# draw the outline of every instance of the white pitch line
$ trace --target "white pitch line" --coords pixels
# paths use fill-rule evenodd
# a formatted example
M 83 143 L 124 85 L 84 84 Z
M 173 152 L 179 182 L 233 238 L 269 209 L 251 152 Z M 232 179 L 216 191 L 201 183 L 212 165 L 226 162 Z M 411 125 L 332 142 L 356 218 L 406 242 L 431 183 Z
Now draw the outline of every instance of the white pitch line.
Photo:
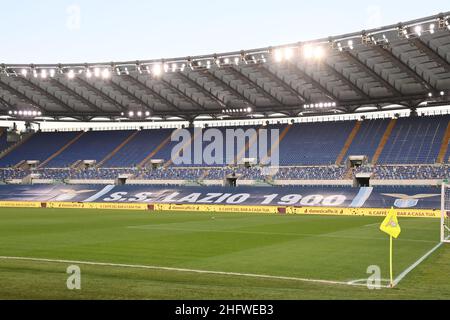
M 394 287 L 396 286 L 413 270 L 425 260 L 438 249 L 443 245 L 443 242 L 441 242 L 438 244 L 429 251 L 415 262 L 401 273 L 401 274 L 394 279 L 394 284 L 393 282 Z
M 129 268 L 153 270 L 159 270 L 176 272 L 193 273 L 205 274 L 220 275 L 242 277 L 267 279 L 284 280 L 304 282 L 325 284 L 330 285 L 361 286 L 366 286 L 365 284 L 355 283 L 351 281 L 347 282 L 304 278 L 268 275 L 243 273 L 231 272 L 213 271 L 179 268 L 155 266 L 109 263 L 84 261 L 68 260 L 52 259 L 38 258 L 22 257 L 4 256 L 0 256 L 0 260 L 7 260 L 26 261 L 55 263 L 74 264 L 84 265 L 103 266 L 125 268 Z

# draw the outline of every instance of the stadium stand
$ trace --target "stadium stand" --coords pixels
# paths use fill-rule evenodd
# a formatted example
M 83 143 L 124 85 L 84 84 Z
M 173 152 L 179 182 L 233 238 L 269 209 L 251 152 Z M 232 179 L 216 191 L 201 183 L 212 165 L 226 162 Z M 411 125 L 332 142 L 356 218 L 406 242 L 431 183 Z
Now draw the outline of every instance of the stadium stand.
M 361 122 L 361 126 L 359 131 L 346 153 L 346 157 L 351 155 L 358 156 L 363 155 L 368 157 L 370 161 L 373 157 L 387 127 L 389 123 L 389 120 L 367 120 Z
M 188 164 L 176 165 L 170 160 L 173 147 L 180 142 L 169 139 L 175 129 L 169 129 L 68 132 L 37 132 L 0 159 L 0 167 L 9 169 L 0 171 L 2 180 L 21 179 L 31 173 L 38 174 L 41 179 L 112 180 L 124 173 L 137 180 L 184 180 L 188 181 L 221 180 L 230 175 L 235 174 L 242 180 L 333 180 L 352 179 L 356 173 L 373 173 L 373 178 L 381 180 L 426 180 L 449 178 L 448 158 L 449 122 L 450 116 L 411 117 L 407 118 L 374 120 L 302 123 L 290 125 L 276 125 L 264 126 L 268 129 L 279 129 L 280 136 L 273 146 L 269 144 L 269 149 L 278 148 L 280 153 L 280 167 L 275 173 L 262 169 L 259 164 L 264 161 L 259 154 L 257 167 L 245 168 L 230 166 L 226 163 L 228 146 L 223 146 L 223 165 L 211 164 Z M 242 129 L 252 129 L 253 133 L 248 136 L 244 147 L 233 146 L 235 158 L 249 157 L 249 147 L 256 141 L 254 134 L 263 126 L 248 126 Z M 352 156 L 367 156 L 369 164 L 350 171 L 345 160 Z M 24 170 L 15 171 L 10 168 L 25 160 L 36 160 L 41 161 L 39 168 L 30 171 Z M 87 169 L 69 168 L 80 160 L 97 160 L 96 167 Z M 164 160 L 163 168 L 153 169 L 149 160 Z M 225 137 L 227 129 L 237 129 L 243 127 L 217 127 Z M 191 142 L 198 138 L 194 133 L 194 129 L 190 128 Z M 379 152 L 378 163 L 369 163 L 374 160 Z M 204 140 L 203 147 L 210 143 Z M 436 164 L 442 158 L 443 164 Z
M 9 147 L 9 145 L 7 141 L 7 130 L 4 128 L 0 128 L 0 152 L 1 152 Z
M 398 119 L 384 149 L 379 158 L 378 163 L 383 164 L 432 164 L 437 162 L 439 152 L 448 124 L 450 116 L 442 116 L 438 117 L 432 116 L 430 117 L 418 117 L 402 118 Z
M 0 159 L 0 167 L 10 167 L 15 165 L 22 161 L 27 160 L 45 161 L 49 157 L 60 149 L 79 134 L 79 132 L 60 132 L 56 133 L 52 132 L 38 132 L 32 136 L 24 143 L 20 145 L 12 151 Z
M 444 179 L 450 176 L 450 166 L 446 164 L 444 165 L 386 165 L 371 167 L 361 167 L 353 171 L 356 173 L 373 173 L 374 178 L 381 180 L 425 180 Z
M 170 129 L 162 129 L 158 130 L 144 130 L 140 131 L 125 145 L 115 154 L 103 164 L 103 167 L 110 168 L 116 168 L 135 167 L 142 163 L 146 156 L 150 154 L 171 134 L 172 130 Z
M 116 147 L 131 135 L 134 131 L 88 131 L 81 138 L 53 159 L 47 163 L 46 167 L 55 168 L 60 168 L 67 167 L 79 160 L 94 160 L 99 162 L 115 149 Z M 46 145 L 50 143 L 49 141 L 45 141 Z M 54 136 L 58 136 L 58 134 L 54 134 Z
M 280 144 L 280 152 L 283 156 L 280 160 L 280 165 L 288 166 L 299 165 L 330 165 L 335 164 L 336 160 L 355 124 L 353 121 L 344 121 L 340 122 L 304 123 L 293 125 L 283 140 Z

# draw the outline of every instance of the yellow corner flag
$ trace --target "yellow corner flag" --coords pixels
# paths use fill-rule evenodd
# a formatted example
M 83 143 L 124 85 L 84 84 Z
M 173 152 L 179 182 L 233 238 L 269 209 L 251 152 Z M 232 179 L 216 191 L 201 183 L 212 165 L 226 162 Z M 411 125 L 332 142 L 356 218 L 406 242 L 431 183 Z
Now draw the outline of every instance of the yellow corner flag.
M 395 210 L 392 206 L 386 217 L 380 226 L 380 230 L 386 233 L 390 236 L 390 286 L 394 288 L 393 271 L 393 238 L 397 239 L 401 232 L 401 228 L 398 222 L 397 215 Z
M 398 222 L 397 216 L 396 212 L 393 207 L 389 210 L 388 214 L 382 223 L 380 227 L 380 230 L 388 234 L 394 238 L 397 239 L 401 232 L 401 228 Z

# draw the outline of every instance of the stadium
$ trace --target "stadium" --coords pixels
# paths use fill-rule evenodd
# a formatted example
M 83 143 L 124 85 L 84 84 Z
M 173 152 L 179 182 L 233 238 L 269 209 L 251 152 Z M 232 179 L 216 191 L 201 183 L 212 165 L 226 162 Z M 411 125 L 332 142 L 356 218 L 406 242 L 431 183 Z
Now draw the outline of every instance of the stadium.
M 450 299 L 449 228 L 450 193 L 447 185 L 450 169 L 450 12 L 363 31 L 278 46 L 178 58 L 96 63 L 0 64 L 0 299 Z M 379 230 L 384 218 L 394 212 L 402 233 L 393 243 L 393 268 L 389 255 L 390 237 Z M 80 272 L 81 280 L 70 277 Z

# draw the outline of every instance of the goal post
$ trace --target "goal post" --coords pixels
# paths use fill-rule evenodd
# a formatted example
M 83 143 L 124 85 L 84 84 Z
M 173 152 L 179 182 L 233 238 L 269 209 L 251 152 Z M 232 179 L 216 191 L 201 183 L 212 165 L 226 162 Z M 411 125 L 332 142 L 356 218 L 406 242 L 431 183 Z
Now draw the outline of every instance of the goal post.
M 449 184 L 445 182 L 442 184 L 441 199 L 441 231 L 440 229 L 441 237 L 441 242 L 443 242 L 450 243 L 450 184 Z

